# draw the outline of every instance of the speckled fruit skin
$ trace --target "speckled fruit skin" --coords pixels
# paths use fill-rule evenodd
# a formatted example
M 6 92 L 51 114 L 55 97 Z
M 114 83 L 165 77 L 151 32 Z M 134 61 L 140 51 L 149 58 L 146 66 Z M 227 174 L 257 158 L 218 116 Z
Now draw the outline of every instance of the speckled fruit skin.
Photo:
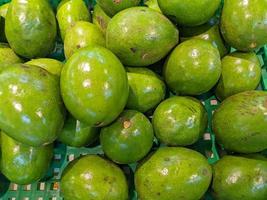
M 92 126 L 104 126 L 116 119 L 123 110 L 127 102 L 129 91 L 127 76 L 125 69 L 117 57 L 110 51 L 100 46 L 91 46 L 81 49 L 74 53 L 64 66 L 61 75 L 61 92 L 65 105 L 71 114 L 78 120 Z
M 67 60 L 71 55 L 79 49 L 90 45 L 96 45 L 105 46 L 105 38 L 103 34 L 99 28 L 95 25 L 89 22 L 80 21 L 75 23 L 72 27 L 68 29 L 68 31 L 65 36 L 64 45 L 64 53 Z
M 104 153 L 112 160 L 117 163 L 124 164 L 128 164 L 136 162 L 143 158 L 149 151 L 152 147 L 154 138 L 153 129 L 152 125 L 145 115 L 137 111 L 131 110 L 126 110 L 119 116 L 117 120 L 110 125 L 101 129 L 100 140 Z
M 208 91 L 216 84 L 220 77 L 221 73 L 221 63 L 219 51 L 213 45 L 206 41 L 199 39 L 191 39 L 182 43 L 175 48 L 166 61 L 163 72 L 164 78 L 167 84 L 171 90 L 177 94 L 190 95 L 199 95 Z
M 111 162 L 100 157 L 96 155 L 88 155 L 77 159 L 71 162 L 64 170 L 61 179 L 61 192 L 66 200 L 104 200 L 128 200 L 128 188 L 125 176 L 121 169 Z
M 225 156 L 215 164 L 213 168 L 213 180 L 212 187 L 214 194 L 215 200 L 227 200 L 225 199 L 234 200 L 266 200 L 267 192 L 267 161 L 250 159 L 241 157 L 233 156 Z
M 119 57 L 123 64 L 130 66 L 146 66 L 154 63 L 160 60 L 167 55 L 170 50 L 178 43 L 178 31 L 172 23 L 163 15 L 158 12 L 146 7 L 133 7 L 120 12 L 110 20 L 106 33 L 106 46 Z
M 267 29 L 267 24 L 265 23 L 267 20 L 267 0 L 225 0 L 221 18 L 221 32 L 224 38 L 228 44 L 237 49 L 243 51 L 251 51 L 262 46 L 267 43 L 267 39 L 266 35 Z
M 48 1 L 40 0 L 29 0 L 25 1 L 17 0 L 12 0 L 9 6 L 5 21 L 5 33 L 9 44 L 12 48 L 17 54 L 27 58 L 44 57 L 53 50 L 56 37 L 57 29 L 55 16 L 53 11 Z
M 14 51 L 10 48 L 8 44 L 4 43 L 0 43 L 0 63 L 1 67 L 0 67 L 1 69 L 2 65 L 6 65 L 10 64 L 21 63 L 22 61 L 22 59 L 16 55 Z
M 160 104 L 156 109 L 153 115 L 153 126 L 155 134 L 159 141 L 170 146 L 185 146 L 190 145 L 196 142 L 204 133 L 208 123 L 207 113 L 204 107 L 199 100 L 192 97 L 171 97 Z
M 57 15 L 56 15 L 59 27 L 62 40 L 64 41 L 67 30 L 75 24 L 75 22 L 80 21 L 91 21 L 91 16 L 87 7 L 84 1 L 82 0 L 63 0 L 59 5 L 57 9 Z
M 180 25 L 189 26 L 195 26 L 203 24 L 209 20 L 215 13 L 217 9 L 218 9 L 221 2 L 220 0 L 192 0 L 188 1 L 180 0 L 158 0 L 158 3 L 161 10 L 166 16 L 168 16 Z
M 131 7 L 138 6 L 141 0 L 96 0 L 96 1 L 100 7 L 104 10 L 105 13 L 111 17 L 115 15 L 117 13 L 123 10 Z
M 252 153 L 259 152 L 267 148 L 267 115 L 266 117 L 267 109 L 267 91 L 247 91 L 232 96 L 223 101 L 219 108 L 215 112 L 213 116 L 213 130 L 216 136 L 216 140 L 223 145 L 225 149 L 236 152 L 243 153 Z
M 101 30 L 104 35 L 106 35 L 106 30 L 109 22 L 111 18 L 106 14 L 98 4 L 97 3 L 94 7 L 93 14 L 92 13 L 92 18 L 93 24 L 94 24 Z
M 60 97 L 59 83 L 57 78 L 41 68 L 33 66 L 29 66 L 22 64 L 16 64 L 8 67 L 0 73 L 0 99 L 1 97 L 0 106 L 0 128 L 11 137 L 20 142 L 28 145 L 40 147 L 39 146 L 51 143 L 55 140 L 59 132 L 63 126 L 64 118 L 64 111 L 63 104 Z
M 159 149 L 138 168 L 135 174 L 135 185 L 138 196 L 139 199 L 146 200 L 195 200 L 201 198 L 207 190 L 210 184 L 212 176 L 212 170 L 205 157 L 196 151 L 180 147 L 164 147 Z
M 89 126 L 75 119 L 70 115 L 68 115 L 64 124 L 64 126 L 58 138 L 59 141 L 69 146 L 76 147 L 81 147 L 89 145 L 93 143 L 98 137 L 99 133 L 99 129 L 94 127 Z
M 43 178 L 49 167 L 53 156 L 53 143 L 46 146 L 37 147 L 33 147 L 25 145 L 16 141 L 2 132 L 1 135 L 1 172 L 11 181 L 15 183 L 23 185 L 30 184 Z

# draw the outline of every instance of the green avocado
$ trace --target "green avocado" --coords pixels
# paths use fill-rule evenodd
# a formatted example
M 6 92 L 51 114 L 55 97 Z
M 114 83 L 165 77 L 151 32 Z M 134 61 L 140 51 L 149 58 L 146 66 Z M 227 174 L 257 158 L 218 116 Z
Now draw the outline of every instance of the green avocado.
M 229 55 L 235 57 L 245 59 L 249 61 L 253 62 L 260 67 L 261 67 L 261 64 L 259 59 L 256 53 L 252 52 L 247 52 L 247 53 L 236 51 L 232 53 Z
M 75 119 L 70 115 L 67 116 L 64 126 L 60 134 L 59 135 L 58 140 L 65 144 L 69 146 L 76 147 L 80 147 L 87 146 L 95 142 L 98 137 L 99 129 L 94 127 L 89 126 Z
M 152 9 L 161 13 L 162 13 L 162 12 L 159 7 L 158 2 L 158 0 L 149 0 L 144 3 L 147 7 L 148 7 Z
M 60 76 L 63 65 L 63 63 L 57 60 L 49 58 L 40 58 L 38 59 L 33 59 L 25 63 L 25 64 L 30 65 L 34 65 L 42 68 L 46 70 L 50 73 L 54 75 Z
M 125 9 L 132 7 L 138 6 L 141 0 L 96 0 L 97 4 L 103 9 L 105 13 L 111 17 L 115 15 L 117 13 Z
M 60 92 L 58 79 L 45 70 L 41 68 L 33 66 L 28 66 L 24 64 L 12 64 L 0 73 L 0 99 L 1 97 L 0 106 L 0 129 L 2 130 L 11 137 L 20 142 L 32 146 L 37 146 L 37 147 L 51 143 L 56 139 L 63 125 L 64 119 L 64 111 L 63 104 L 60 97 Z
M 155 107 L 156 106 L 165 98 L 166 88 L 165 84 L 153 71 L 146 68 L 127 68 L 128 72 L 127 72 L 129 87 L 130 87 L 128 100 L 127 103 L 126 107 L 130 109 L 136 110 L 144 113 L 145 112 Z
M 11 181 L 17 184 L 23 185 L 30 184 L 43 178 L 49 167 L 53 156 L 53 143 L 46 146 L 34 147 L 28 146 L 18 142 L 2 132 L 1 135 L 1 172 Z
M 199 153 L 190 149 L 179 147 L 163 147 L 160 148 L 138 168 L 135 174 L 135 185 L 138 196 L 138 199 L 147 200 L 196 200 L 201 198 L 207 190 L 210 184 L 212 176 L 212 170 L 205 157 Z
M 221 2 L 220 0 L 192 0 L 188 1 L 182 0 L 158 0 L 158 3 L 161 10 L 164 14 L 174 20 L 174 21 L 180 25 L 187 26 L 197 26 L 205 23 L 214 15 L 216 11 L 219 7 Z
M 9 7 L 6 17 L 5 24 L 5 32 L 8 42 L 13 50 L 19 55 L 27 58 L 44 57 L 52 51 L 54 47 L 57 32 L 57 28 L 55 16 L 53 11 L 48 1 L 44 0 L 29 0 L 25 1 L 17 0 L 12 0 Z
M 109 22 L 111 18 L 106 14 L 98 4 L 97 3 L 94 7 L 94 8 L 92 16 L 93 20 L 92 18 L 93 24 L 94 24 L 101 30 L 104 35 L 106 35 L 106 30 Z
M 171 90 L 177 94 L 190 95 L 199 95 L 203 93 L 207 92 L 216 84 L 220 77 L 221 73 L 221 64 L 220 55 L 218 49 L 208 42 L 200 39 L 191 39 L 182 43 L 175 48 L 166 61 L 163 71 L 164 77 L 167 84 Z
M 192 97 L 171 97 L 160 104 L 156 109 L 153 115 L 153 126 L 155 134 L 159 141 L 170 146 L 185 146 L 194 144 L 197 140 L 201 138 L 206 130 L 208 119 L 207 113 L 204 107 L 200 101 Z
M 172 23 L 163 15 L 158 12 L 146 7 L 134 7 L 122 11 L 112 18 L 109 23 L 106 34 L 106 43 L 107 47 L 119 57 L 123 64 L 131 66 L 146 66 L 154 63 L 160 60 L 165 57 L 172 48 L 177 44 L 179 39 L 178 35 L 178 31 Z
M 234 156 L 225 156 L 215 164 L 213 168 L 213 178 L 212 189 L 216 200 L 266 200 L 267 194 L 267 161 L 258 160 L 240 157 Z
M 256 89 L 261 79 L 261 68 L 259 64 L 259 61 L 257 60 L 256 63 L 247 59 L 244 58 L 232 57 L 236 54 L 228 55 L 230 56 L 225 56 L 222 60 L 222 74 L 220 79 L 216 88 L 216 95 L 218 99 L 222 100 L 232 95 L 242 92 Z M 242 57 L 241 55 L 244 54 L 248 54 L 246 53 L 238 53 L 239 56 Z M 257 57 L 255 53 L 248 53 L 250 54 L 254 54 L 256 58 L 257 59 Z
M 225 0 L 221 18 L 221 31 L 224 38 L 228 44 L 237 49 L 241 51 L 251 51 L 262 46 L 267 43 L 267 39 L 266 35 L 267 29 L 267 1 L 259 0 Z
M 8 8 L 10 3 L 6 3 L 1 6 L 0 7 L 0 42 L 7 42 L 6 36 L 5 33 L 5 20 Z
M 125 175 L 121 169 L 111 162 L 100 157 L 96 155 L 88 155 L 77 159 L 68 164 L 68 165 L 64 170 L 61 179 L 61 192 L 65 200 L 105 200 L 128 200 L 128 187 Z
M 127 102 L 129 91 L 127 76 L 125 69 L 117 57 L 112 52 L 105 48 L 100 46 L 90 46 L 81 49 L 74 53 L 64 66 L 61 75 L 61 92 L 65 105 L 70 113 L 78 120 L 90 126 L 104 126 L 116 119 L 123 110 Z
M 240 153 L 254 153 L 259 152 L 267 148 L 267 115 L 266 117 L 267 109 L 267 91 L 247 91 L 232 96 L 223 101 L 219 108 L 215 112 L 213 116 L 213 130 L 215 134 L 218 143 L 222 144 L 225 149 L 228 150 Z
M 75 24 L 75 22 L 80 21 L 91 21 L 91 16 L 87 7 L 84 1 L 82 0 L 63 0 L 59 5 L 57 9 L 57 15 L 56 15 L 59 27 L 62 40 L 63 41 L 64 41 L 67 30 Z
M 10 48 L 8 44 L 4 43 L 0 43 L 0 68 L 4 65 L 19 63 L 23 62 L 21 58 L 16 55 L 14 51 Z
M 131 110 L 125 110 L 118 118 L 118 119 L 108 126 L 101 129 L 100 140 L 104 153 L 113 161 L 117 163 L 124 164 L 128 164 L 136 162 L 146 156 L 152 147 L 154 138 L 152 125 L 145 115 L 137 111 Z
M 68 29 L 68 31 L 65 36 L 64 43 L 64 52 L 66 59 L 70 58 L 72 54 L 78 50 L 78 49 L 91 45 L 96 45 L 105 46 L 105 38 L 102 32 L 101 31 L 96 25 L 89 22 L 81 21 L 75 23 L 72 27 Z

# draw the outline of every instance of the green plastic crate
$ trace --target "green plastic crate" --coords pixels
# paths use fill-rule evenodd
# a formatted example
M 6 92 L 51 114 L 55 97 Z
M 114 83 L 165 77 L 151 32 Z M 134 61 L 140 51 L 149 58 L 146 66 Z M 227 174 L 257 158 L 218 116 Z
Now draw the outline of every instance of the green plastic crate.
M 60 143 L 56 142 L 55 145 L 53 161 L 49 170 L 44 178 L 39 182 L 28 185 L 18 185 L 10 182 L 2 175 L 0 175 L 0 200 L 61 200 L 63 199 L 60 193 L 60 177 L 63 170 L 70 161 L 82 155 L 89 154 L 98 154 L 103 155 L 101 147 L 97 144 L 91 147 L 85 148 L 76 148 L 68 147 Z M 209 124 L 204 137 L 191 147 L 192 148 L 197 150 L 205 155 L 211 164 L 219 160 L 218 148 L 215 142 L 215 137 L 211 129 L 211 120 L 213 112 L 219 104 L 219 101 L 211 94 L 207 94 L 199 98 L 202 100 L 208 113 L 209 119 Z M 262 81 L 259 87 L 260 90 L 267 90 L 267 46 L 263 47 L 257 53 L 263 65 Z M 129 178 L 130 186 L 130 200 L 137 200 L 137 196 L 133 184 L 133 172 L 135 169 L 135 164 L 131 165 L 123 165 L 122 168 Z M 49 57 L 55 58 L 62 61 L 64 60 L 63 47 L 59 40 L 54 51 Z M 60 0 L 50 0 L 50 1 L 55 11 Z M 96 2 L 94 0 L 85 0 L 89 8 Z M 203 199 L 208 200 L 213 200 L 210 194 L 209 191 Z M 11 0 L 0 0 L 0 5 L 8 2 Z M 159 146 L 155 141 L 154 147 L 155 149 Z

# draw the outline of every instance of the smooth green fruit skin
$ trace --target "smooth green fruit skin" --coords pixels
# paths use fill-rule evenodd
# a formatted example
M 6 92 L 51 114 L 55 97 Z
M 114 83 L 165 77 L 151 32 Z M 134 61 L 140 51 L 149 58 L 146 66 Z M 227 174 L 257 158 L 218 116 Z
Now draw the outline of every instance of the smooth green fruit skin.
M 89 126 L 75 119 L 70 115 L 69 115 L 66 120 L 63 128 L 58 138 L 59 141 L 69 146 L 76 147 L 80 147 L 87 146 L 95 142 L 98 137 L 99 129 L 94 127 Z
M 90 45 L 98 45 L 106 47 L 105 46 L 105 38 L 103 34 L 99 28 L 95 25 L 89 22 L 88 22 L 81 21 L 77 22 L 70 28 L 69 29 L 65 36 L 64 45 L 64 51 L 66 59 L 70 58 L 72 54 L 78 50 L 78 49 L 89 46 Z
M 152 125 L 145 115 L 137 111 L 131 110 L 125 110 L 118 118 L 117 120 L 110 125 L 101 129 L 100 140 L 104 153 L 112 160 L 117 163 L 124 164 L 128 164 L 136 162 L 143 158 L 150 150 L 152 148 L 154 136 L 153 129 Z
M 55 16 L 53 11 L 48 1 L 40 0 L 29 0 L 25 1 L 17 0 L 12 0 L 12 2 L 10 3 L 5 22 L 5 32 L 8 42 L 13 50 L 19 55 L 27 58 L 44 57 L 51 52 L 54 47 L 57 32 L 57 28 Z
M 43 178 L 49 167 L 53 156 L 53 143 L 46 146 L 37 147 L 33 147 L 22 144 L 13 139 L 2 132 L 1 135 L 1 172 L 11 181 L 17 184 L 25 185 L 26 184 L 30 184 Z
M 37 66 L 44 69 L 50 73 L 57 76 L 60 76 L 62 68 L 63 68 L 63 63 L 57 60 L 48 58 L 41 58 L 37 59 L 32 59 L 24 64 Z
M 149 8 L 145 7 L 134 7 L 122 11 L 112 18 L 109 23 L 106 34 L 106 46 L 119 57 L 123 64 L 131 66 L 146 66 L 154 63 L 160 60 L 167 55 L 170 50 L 178 43 L 178 31 L 172 23 L 163 15 Z
M 127 103 L 126 108 L 136 110 L 144 113 L 145 112 L 153 108 L 159 104 L 162 100 L 164 100 L 166 92 L 166 87 L 163 81 L 151 70 L 144 68 L 132 68 L 135 69 L 139 69 L 139 71 L 134 71 L 127 72 L 129 87 L 130 87 L 128 100 Z M 142 70 L 146 71 L 145 72 L 139 72 Z M 150 73 L 148 72 L 147 71 L 150 71 Z
M 106 35 L 106 30 L 109 22 L 111 18 L 106 14 L 98 4 L 97 3 L 94 7 L 93 14 L 92 13 L 92 18 L 93 24 L 94 24 L 101 30 L 104 35 Z
M 0 106 L 0 128 L 11 137 L 20 142 L 32 146 L 39 146 L 51 143 L 56 139 L 64 123 L 64 110 L 60 95 L 59 83 L 57 78 L 41 68 L 33 66 L 29 66 L 22 64 L 15 64 L 8 67 L 0 73 L 0 99 L 1 97 Z
M 267 119 L 266 115 L 267 111 L 267 91 L 247 91 L 232 96 L 223 101 L 219 108 L 215 112 L 213 116 L 213 130 L 216 136 L 216 140 L 226 149 L 232 151 L 242 153 L 252 153 L 259 152 L 267 148 Z
M 181 0 L 158 0 L 158 3 L 161 10 L 164 14 L 164 15 L 168 16 L 180 25 L 189 26 L 195 26 L 203 24 L 209 20 L 215 13 L 217 9 L 218 9 L 221 2 L 220 0 L 200 0 L 202 1 L 196 0 L 187 1 Z
M 267 29 L 267 24 L 265 23 L 267 20 L 267 0 L 248 0 L 250 1 L 244 0 L 225 0 L 221 18 L 221 32 L 226 42 L 233 47 L 241 51 L 251 51 L 262 46 L 267 43 L 267 39 L 266 35 Z
M 97 4 L 102 8 L 107 15 L 111 17 L 115 15 L 117 13 L 125 9 L 132 7 L 138 6 L 141 0 L 96 0 Z
M 7 42 L 6 36 L 5 33 L 5 19 L 8 8 L 8 7 L 10 3 L 6 3 L 1 6 L 0 7 L 0 41 L 3 42 Z
M 100 157 L 96 155 L 87 155 L 73 161 L 64 169 L 63 174 L 61 178 L 61 190 L 62 194 L 66 200 L 104 200 L 128 200 L 128 188 L 125 176 L 120 168 L 111 162 Z
M 0 43 L 0 68 L 4 65 L 19 63 L 23 62 L 22 61 L 22 59 L 16 55 L 14 51 L 10 48 L 8 44 L 2 43 Z
M 91 21 L 91 16 L 87 7 L 84 1 L 82 0 L 63 0 L 58 7 L 57 11 L 57 15 L 56 15 L 59 27 L 62 40 L 63 41 L 64 41 L 67 30 L 75 24 L 75 22 L 80 21 Z
M 257 64 L 248 60 L 231 56 L 230 54 L 229 56 L 225 56 L 222 60 L 222 74 L 220 79 L 216 88 L 216 96 L 221 100 L 222 100 L 228 97 L 241 92 L 248 91 L 256 89 L 260 82 L 261 78 L 261 67 Z
M 170 146 L 185 146 L 190 145 L 196 142 L 204 133 L 207 126 L 208 119 L 206 110 L 199 100 L 191 97 L 171 97 L 160 104 L 156 109 L 153 115 L 153 121 L 152 121 L 155 134 L 159 141 Z
M 61 92 L 65 105 L 71 114 L 78 120 L 91 126 L 104 126 L 116 119 L 123 110 L 127 102 L 129 91 L 127 76 L 125 69 L 117 57 L 110 51 L 100 46 L 89 46 L 74 53 L 64 66 L 61 75 Z
M 213 168 L 213 179 L 212 188 L 214 192 L 214 196 L 216 200 L 266 200 L 267 192 L 267 162 L 265 161 L 250 159 L 241 157 L 233 156 L 225 156 L 215 164 Z
M 175 48 L 166 61 L 163 72 L 165 80 L 170 89 L 174 92 L 178 94 L 189 95 L 199 95 L 203 93 L 207 92 L 216 84 L 220 77 L 221 73 L 221 63 L 219 51 L 212 45 L 208 42 L 200 39 L 191 39 L 182 43 Z
M 161 12 L 160 8 L 158 4 L 158 0 L 149 0 L 144 3 L 144 4 L 150 8 L 160 13 L 162 13 L 162 10 Z
M 162 147 L 155 152 L 149 159 L 138 168 L 135 174 L 135 185 L 138 196 L 139 199 L 146 200 L 191 200 L 196 200 L 201 198 L 207 190 L 210 184 L 212 176 L 212 170 L 205 157 L 196 151 L 180 147 Z
M 229 55 L 237 58 L 245 59 L 254 63 L 260 67 L 261 67 L 261 63 L 259 59 L 259 58 L 256 53 L 252 52 L 247 52 L 247 53 L 236 51 L 232 53 Z

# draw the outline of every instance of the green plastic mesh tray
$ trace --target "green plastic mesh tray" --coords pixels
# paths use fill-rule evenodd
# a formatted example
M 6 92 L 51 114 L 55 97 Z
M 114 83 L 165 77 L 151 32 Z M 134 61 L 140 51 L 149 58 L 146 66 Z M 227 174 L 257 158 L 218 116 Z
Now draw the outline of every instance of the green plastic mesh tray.
M 56 142 L 54 152 L 54 158 L 49 170 L 44 178 L 39 182 L 28 185 L 18 185 L 10 182 L 2 175 L 0 175 L 0 200 L 61 200 L 63 199 L 60 193 L 60 177 L 63 170 L 68 163 L 79 156 L 86 154 L 98 154 L 103 155 L 101 148 L 97 142 L 94 146 L 86 148 L 74 148 L 66 146 L 60 143 Z M 215 162 L 219 159 L 218 149 L 215 143 L 215 137 L 211 130 L 211 118 L 214 110 L 215 110 L 219 103 L 212 94 L 207 94 L 207 95 L 200 97 L 208 113 L 209 119 L 209 124 L 203 138 L 199 140 L 196 144 L 190 147 L 197 150 L 205 155 L 211 164 Z M 267 90 L 267 46 L 263 47 L 257 53 L 261 61 L 263 67 L 262 80 L 258 90 Z M 135 168 L 135 164 L 127 166 L 128 165 L 121 166 L 124 171 L 127 175 L 130 186 L 130 200 L 136 200 L 137 196 L 133 184 L 133 172 Z M 64 59 L 62 44 L 58 43 L 54 51 L 50 56 L 59 60 L 63 61 Z M 49 0 L 55 10 L 60 0 Z M 212 200 L 209 191 L 203 199 L 208 200 Z M 0 0 L 0 5 L 10 1 L 8 0 Z M 86 3 L 90 6 L 95 2 L 87 0 Z M 154 148 L 157 148 L 158 145 L 155 141 Z

